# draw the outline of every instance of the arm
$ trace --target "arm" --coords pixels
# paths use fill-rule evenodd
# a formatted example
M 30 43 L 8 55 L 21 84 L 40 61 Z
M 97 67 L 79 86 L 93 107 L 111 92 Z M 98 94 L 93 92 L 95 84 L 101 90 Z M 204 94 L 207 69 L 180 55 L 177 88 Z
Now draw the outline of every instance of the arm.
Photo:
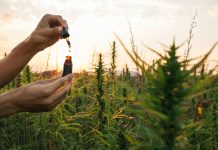
M 11 115 L 20 112 L 36 112 L 49 111 L 59 104 L 65 97 L 67 92 L 70 88 L 72 83 L 72 74 L 67 75 L 67 76 L 53 80 L 48 80 L 40 81 L 26 85 L 26 86 L 21 87 L 0 95 L 0 118 L 2 117 Z
M 36 28 L 29 37 L 22 42 L 14 48 L 10 54 L 1 60 L 0 61 L 0 70 L 1 68 L 0 75 L 0 88 L 7 84 L 8 83 L 19 73 L 35 54 L 42 50 L 46 49 L 45 48 L 50 46 L 57 42 L 61 37 L 60 36 L 61 31 L 62 33 L 63 27 L 67 27 L 67 23 L 61 16 L 53 15 L 45 15 L 41 20 Z
M 20 112 L 35 112 L 48 111 L 52 109 L 60 103 L 64 99 L 72 84 L 72 74 L 53 80 L 47 80 L 35 82 L 19 88 L 17 88 L 0 95 L 0 118 L 6 116 L 14 114 Z M 16 76 L 35 54 L 49 46 L 53 45 L 55 43 L 61 38 L 59 33 L 63 30 L 63 26 L 67 28 L 67 24 L 65 20 L 61 16 L 51 15 L 45 15 L 41 20 L 36 28 L 27 39 L 22 42 L 12 50 L 10 54 L 0 61 L 0 87 L 2 87 L 9 82 Z
M 14 48 L 10 54 L 1 60 L 0 61 L 0 69 L 1 67 L 0 76 L 0 87 L 2 87 L 12 80 L 23 68 L 36 53 L 36 51 L 32 50 L 33 48 L 33 46 L 28 37 L 27 39 L 22 42 Z

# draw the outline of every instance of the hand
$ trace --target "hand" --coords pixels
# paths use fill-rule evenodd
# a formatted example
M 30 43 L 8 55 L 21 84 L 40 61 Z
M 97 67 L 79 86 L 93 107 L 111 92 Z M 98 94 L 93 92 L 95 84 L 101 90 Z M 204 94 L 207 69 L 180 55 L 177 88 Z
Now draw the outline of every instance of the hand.
M 68 25 L 66 20 L 64 20 L 61 16 L 57 15 L 53 15 L 48 14 L 44 15 L 34 31 L 32 33 L 30 36 L 29 40 L 32 42 L 34 49 L 35 47 L 36 52 L 40 51 L 52 45 L 58 41 L 61 37 L 61 32 L 63 31 L 63 27 L 68 29 Z
M 19 112 L 38 112 L 49 111 L 59 104 L 65 97 L 67 92 L 69 91 L 72 84 L 72 74 L 57 79 L 40 81 L 33 83 L 27 85 L 11 91 L 4 94 L 0 96 L 0 103 L 2 103 L 0 111 L 0 117 L 10 115 Z M 7 104 L 5 103 L 3 102 L 7 102 Z
M 45 15 L 41 20 L 34 31 L 33 31 L 29 37 L 17 45 L 7 57 L 5 57 L 1 60 L 0 61 L 0 69 L 1 67 L 0 76 L 0 88 L 2 87 L 11 81 L 26 65 L 35 54 L 58 41 L 61 37 L 60 36 L 63 29 L 63 27 L 67 28 L 67 23 L 61 16 L 53 15 Z

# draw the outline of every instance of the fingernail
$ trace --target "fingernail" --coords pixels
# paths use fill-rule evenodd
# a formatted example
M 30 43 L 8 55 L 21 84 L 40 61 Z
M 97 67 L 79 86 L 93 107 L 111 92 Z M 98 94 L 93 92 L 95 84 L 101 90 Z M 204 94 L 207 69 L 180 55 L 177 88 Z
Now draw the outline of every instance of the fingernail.
M 66 21 L 65 21 L 64 26 L 68 31 L 68 25 Z
M 58 31 L 60 34 L 63 30 L 63 27 L 61 26 L 58 27 Z
M 73 77 L 73 74 L 72 73 L 70 74 L 66 75 L 71 78 Z

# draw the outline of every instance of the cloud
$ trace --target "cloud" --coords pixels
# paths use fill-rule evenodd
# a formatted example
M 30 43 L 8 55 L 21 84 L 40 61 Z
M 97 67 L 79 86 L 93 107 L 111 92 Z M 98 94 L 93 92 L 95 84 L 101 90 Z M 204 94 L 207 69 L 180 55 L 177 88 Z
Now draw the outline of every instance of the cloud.
M 143 18 L 151 19 L 164 20 L 175 19 L 178 15 L 183 16 L 187 15 L 190 11 L 186 11 L 194 9 L 202 2 L 198 0 L 163 0 L 117 0 L 45 0 L 1 0 L 0 11 L 0 16 L 1 20 L 11 23 L 14 19 L 21 20 L 28 23 L 39 20 L 43 15 L 47 13 L 58 14 L 64 14 L 69 21 L 73 21 L 82 16 L 90 16 L 94 15 L 102 17 L 111 16 L 123 16 L 132 17 L 139 16 Z M 208 0 L 207 2 L 203 1 L 205 5 L 210 6 L 218 3 L 216 0 Z M 214 15 L 214 10 L 209 14 Z
M 218 17 L 218 5 L 216 5 L 212 7 L 211 10 L 208 11 L 208 14 L 213 17 Z
M 15 16 L 13 14 L 6 12 L 4 12 L 0 14 L 0 20 L 1 20 L 7 23 L 11 23 L 13 19 Z
M 96 6 L 95 11 L 95 15 L 103 17 L 108 16 L 117 16 L 136 17 L 140 17 L 143 19 L 157 21 L 163 21 L 176 20 L 177 16 L 183 17 L 187 16 L 187 15 L 191 10 L 191 14 L 195 8 L 195 6 L 194 8 L 196 2 L 192 2 L 186 3 L 180 1 L 182 0 L 179 0 L 179 2 L 171 0 L 161 0 L 163 1 L 157 0 L 118 0 L 120 1 L 114 0 L 93 0 Z M 189 0 L 192 1 L 197 1 L 195 0 Z

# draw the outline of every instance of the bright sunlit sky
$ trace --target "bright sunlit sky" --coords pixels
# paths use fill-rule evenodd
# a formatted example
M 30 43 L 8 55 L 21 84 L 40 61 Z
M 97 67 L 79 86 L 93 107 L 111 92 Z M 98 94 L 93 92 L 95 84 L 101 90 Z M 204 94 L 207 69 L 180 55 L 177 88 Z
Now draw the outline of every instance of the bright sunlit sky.
M 198 10 L 197 22 L 197 26 L 194 30 L 194 37 L 192 42 L 193 46 L 190 57 L 198 56 L 207 52 L 218 39 L 218 0 L 0 0 L 0 57 L 6 52 L 9 53 L 17 44 L 23 40 L 32 32 L 43 15 L 47 13 L 52 14 L 58 14 L 68 21 L 69 31 L 71 35 L 70 39 L 72 44 L 72 51 L 74 67 L 75 72 L 85 69 L 92 69 L 93 52 L 96 56 L 100 51 L 104 56 L 106 67 L 110 65 L 110 44 L 115 38 L 114 33 L 118 34 L 130 49 L 130 35 L 128 21 L 130 22 L 138 52 L 146 61 L 150 62 L 157 57 L 143 47 L 142 43 L 156 49 L 162 49 L 159 42 L 169 45 L 172 43 L 174 36 L 176 39 L 176 43 L 180 44 L 187 39 L 191 21 L 196 9 Z M 56 44 L 37 54 L 30 62 L 31 68 L 36 71 L 41 71 L 45 70 L 49 52 L 50 52 L 49 65 L 49 69 L 54 69 L 57 61 L 58 67 L 61 71 L 66 52 L 68 49 L 65 41 L 60 39 Z M 120 45 L 118 43 L 118 69 L 122 68 L 127 62 L 134 70 L 134 66 Z M 218 51 L 217 47 L 210 58 L 212 65 L 216 59 L 217 61 Z M 178 52 L 182 56 L 187 45 L 184 45 Z

